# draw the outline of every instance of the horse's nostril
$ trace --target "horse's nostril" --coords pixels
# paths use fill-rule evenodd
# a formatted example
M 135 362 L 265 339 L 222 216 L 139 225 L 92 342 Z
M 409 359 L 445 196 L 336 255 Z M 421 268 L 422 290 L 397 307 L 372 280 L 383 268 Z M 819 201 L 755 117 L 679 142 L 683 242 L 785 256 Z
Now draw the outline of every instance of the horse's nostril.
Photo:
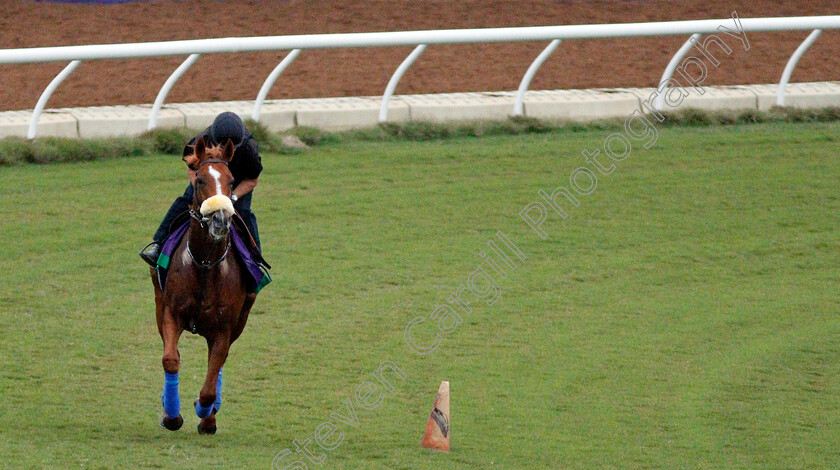
M 210 229 L 210 234 L 217 238 L 226 235 L 230 219 L 223 211 L 219 211 L 212 214 L 210 220 L 211 220 Z
M 227 219 L 226 215 L 221 211 L 214 213 L 212 217 L 213 222 L 216 224 L 222 225 L 226 223 Z

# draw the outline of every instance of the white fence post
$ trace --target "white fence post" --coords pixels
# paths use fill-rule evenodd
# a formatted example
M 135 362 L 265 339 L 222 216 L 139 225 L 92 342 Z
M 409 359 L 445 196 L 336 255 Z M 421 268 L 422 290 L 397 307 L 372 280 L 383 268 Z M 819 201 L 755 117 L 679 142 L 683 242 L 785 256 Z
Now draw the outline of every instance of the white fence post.
M 520 116 L 524 114 L 524 96 L 532 80 L 536 73 L 542 65 L 560 44 L 560 40 L 555 39 L 541 52 L 528 68 L 519 86 L 513 113 L 516 116 Z
M 57 87 L 70 75 L 81 62 L 80 60 L 74 60 L 67 65 L 50 83 L 41 94 L 33 111 L 28 130 L 27 137 L 29 139 L 34 139 L 36 136 L 39 118 L 48 100 Z
M 776 105 L 780 107 L 785 106 L 785 95 L 786 87 L 792 74 L 793 70 L 802 56 L 816 40 L 820 35 L 822 31 L 821 29 L 816 29 L 810 33 L 808 37 L 801 43 L 790 58 L 786 65 L 781 78 L 777 94 L 777 100 Z
M 261 108 L 266 98 L 268 93 L 276 80 L 283 71 L 297 58 L 301 51 L 301 49 L 294 49 L 274 68 L 263 84 L 256 99 L 252 117 L 253 121 L 259 121 Z
M 168 93 L 181 76 L 197 61 L 201 54 L 191 54 L 170 76 L 166 81 L 159 92 L 155 100 L 148 124 L 148 130 L 153 130 L 157 124 L 157 116 Z
M 408 55 L 396 70 L 390 79 L 383 95 L 382 102 L 379 114 L 379 122 L 382 123 L 387 122 L 388 106 L 390 99 L 394 92 L 399 81 L 407 70 L 423 52 L 427 46 L 426 44 L 420 44 Z
M 686 41 L 674 55 L 664 71 L 659 83 L 657 85 L 658 93 L 654 103 L 654 109 L 660 112 L 663 108 L 665 94 L 668 86 L 663 87 L 664 83 L 670 80 L 678 64 L 693 45 L 695 41 L 701 37 L 701 34 L 695 33 Z

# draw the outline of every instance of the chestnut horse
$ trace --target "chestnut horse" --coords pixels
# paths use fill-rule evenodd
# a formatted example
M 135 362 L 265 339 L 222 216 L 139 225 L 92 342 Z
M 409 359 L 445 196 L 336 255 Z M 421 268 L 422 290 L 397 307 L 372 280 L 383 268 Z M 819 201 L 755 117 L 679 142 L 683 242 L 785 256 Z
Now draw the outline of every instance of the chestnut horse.
M 178 377 L 180 362 L 178 342 L 184 329 L 202 335 L 207 341 L 209 353 L 207 374 L 198 399 L 193 405 L 200 420 L 198 431 L 202 434 L 214 434 L 216 430 L 216 415 L 221 405 L 222 369 L 231 345 L 242 333 L 257 294 L 247 292 L 244 269 L 231 252 L 231 222 L 234 210 L 231 200 L 233 178 L 228 168 L 234 152 L 233 143 L 229 140 L 225 146 L 207 147 L 203 138 L 197 141 L 193 154 L 183 157 L 189 168 L 196 171 L 194 185 L 194 197 L 189 228 L 170 258 L 165 285 L 161 290 L 156 270 L 151 270 L 155 290 L 156 318 L 164 349 L 162 362 L 165 375 L 165 382 L 162 397 L 164 412 L 161 422 L 162 427 L 175 431 L 183 425 L 178 394 Z

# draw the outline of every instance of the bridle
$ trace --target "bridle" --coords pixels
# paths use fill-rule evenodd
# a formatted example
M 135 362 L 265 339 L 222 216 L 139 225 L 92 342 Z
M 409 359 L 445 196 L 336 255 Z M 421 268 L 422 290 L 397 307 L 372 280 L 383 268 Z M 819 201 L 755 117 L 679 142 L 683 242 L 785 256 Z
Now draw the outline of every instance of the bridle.
M 191 251 L 189 244 L 189 240 L 187 240 L 187 251 L 194 263 L 201 269 L 209 269 L 216 266 L 225 260 L 229 252 L 231 244 L 230 238 L 228 238 L 227 245 L 223 254 L 220 258 L 212 262 L 208 261 L 198 261 Z M 189 213 L 190 217 L 198 221 L 202 229 L 205 230 L 209 227 L 210 217 L 204 216 L 190 208 Z M 201 162 L 196 169 L 196 171 L 206 164 L 219 163 L 228 166 L 228 162 L 220 159 L 209 159 Z
M 210 217 L 204 216 L 192 209 L 190 209 L 189 212 L 190 217 L 198 221 L 203 229 L 207 229 L 209 225 Z M 219 163 L 225 165 L 226 167 L 230 165 L 227 161 L 219 159 L 208 159 L 201 162 L 195 169 L 196 172 L 203 166 L 207 164 L 215 163 Z M 193 202 L 195 206 L 198 206 L 194 198 Z
M 197 170 L 202 166 L 206 165 L 204 164 L 219 163 L 226 165 L 224 166 L 229 166 L 229 162 L 225 160 L 219 159 L 214 159 L 207 159 L 202 161 L 196 169 Z

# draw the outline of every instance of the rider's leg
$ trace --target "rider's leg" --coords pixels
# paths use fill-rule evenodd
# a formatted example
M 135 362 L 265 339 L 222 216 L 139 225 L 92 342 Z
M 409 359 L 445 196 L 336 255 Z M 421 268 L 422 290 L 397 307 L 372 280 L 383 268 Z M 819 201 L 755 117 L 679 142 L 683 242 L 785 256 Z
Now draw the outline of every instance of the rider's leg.
M 146 246 L 139 254 L 141 258 L 151 266 L 155 267 L 162 246 L 170 232 L 171 225 L 179 215 L 189 209 L 189 205 L 192 201 L 193 197 L 193 188 L 190 184 L 186 189 L 183 195 L 175 199 L 156 232 L 153 237 L 153 242 Z
M 256 217 L 251 210 L 252 192 L 251 192 L 236 200 L 235 207 L 241 216 L 252 235 L 261 252 L 261 244 L 259 236 Z
M 189 210 L 189 205 L 193 200 L 193 189 L 192 185 L 188 185 L 183 195 L 175 199 L 158 228 L 153 237 L 154 242 L 161 244 L 165 241 L 171 230 L 171 225 L 180 214 L 188 210 Z

